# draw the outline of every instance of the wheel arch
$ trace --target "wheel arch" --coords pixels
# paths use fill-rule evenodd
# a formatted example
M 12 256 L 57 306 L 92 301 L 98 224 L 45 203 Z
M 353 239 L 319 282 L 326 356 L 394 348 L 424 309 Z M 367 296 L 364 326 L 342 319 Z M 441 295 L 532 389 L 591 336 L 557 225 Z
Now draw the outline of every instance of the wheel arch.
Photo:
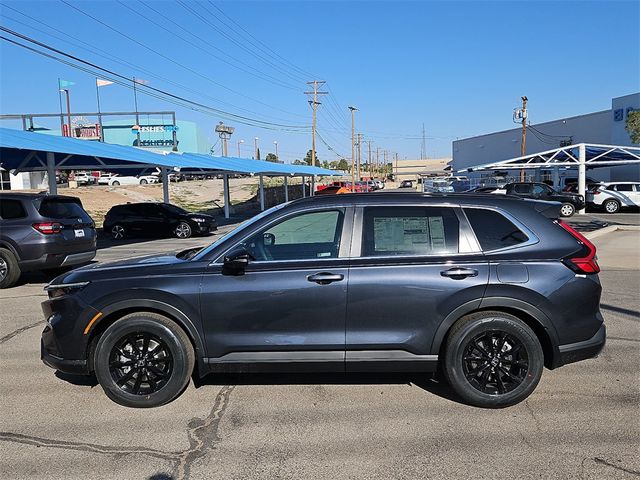
M 186 333 L 194 349 L 196 360 L 195 365 L 196 371 L 194 372 L 199 378 L 208 373 L 203 359 L 205 355 L 204 345 L 200 334 L 191 320 L 183 312 L 171 305 L 157 300 L 147 299 L 145 300 L 134 300 L 117 302 L 101 309 L 102 315 L 90 331 L 86 352 L 89 370 L 94 371 L 93 359 L 96 345 L 101 335 L 114 323 L 119 319 L 131 313 L 155 313 L 164 316 L 173 321 Z
M 477 301 L 466 303 L 449 314 L 438 328 L 433 340 L 430 353 L 439 355 L 442 359 L 443 351 L 447 337 L 453 326 L 459 319 L 469 314 L 487 311 L 497 311 L 510 314 L 525 322 L 533 331 L 540 342 L 544 355 L 545 367 L 552 369 L 559 365 L 559 344 L 555 328 L 547 316 L 535 306 L 514 298 L 495 297 L 483 299 L 479 305 Z

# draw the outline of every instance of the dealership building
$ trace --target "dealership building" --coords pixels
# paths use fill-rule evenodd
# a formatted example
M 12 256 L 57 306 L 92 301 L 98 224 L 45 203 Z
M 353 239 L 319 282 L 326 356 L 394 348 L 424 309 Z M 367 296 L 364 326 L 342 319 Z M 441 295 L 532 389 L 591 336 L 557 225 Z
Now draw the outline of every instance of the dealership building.
M 102 134 L 105 143 L 129 146 L 134 146 L 159 153 L 174 151 L 185 152 L 209 154 L 211 146 L 206 134 L 200 129 L 196 123 L 187 121 L 178 121 L 174 122 L 170 116 L 155 116 L 141 115 L 137 125 L 133 117 L 103 122 L 100 130 L 100 125 L 82 117 L 72 118 L 71 135 L 65 124 L 65 135 L 89 141 L 98 141 Z M 2 189 L 9 189 L 13 190 L 46 188 L 47 182 L 44 172 L 25 172 L 11 175 L 5 170 L 0 171 Z M 57 136 L 61 135 L 61 129 L 39 127 L 36 123 L 33 131 Z
M 583 143 L 588 144 L 613 145 L 630 147 L 639 145 L 632 142 L 625 126 L 629 113 L 634 110 L 640 110 L 640 93 L 636 93 L 611 99 L 611 109 L 551 121 L 530 126 L 527 130 L 526 143 L 526 154 L 548 151 L 556 148 Z M 521 142 L 522 128 L 518 128 L 453 141 L 451 166 L 454 172 L 465 171 L 475 166 L 488 164 L 521 156 Z M 587 178 L 599 181 L 640 181 L 640 164 L 587 169 Z M 467 172 L 469 178 L 496 176 L 496 171 Z M 560 173 L 560 183 L 563 184 L 563 178 L 576 178 L 576 169 L 567 169 Z M 543 178 L 549 172 L 538 171 L 538 178 Z

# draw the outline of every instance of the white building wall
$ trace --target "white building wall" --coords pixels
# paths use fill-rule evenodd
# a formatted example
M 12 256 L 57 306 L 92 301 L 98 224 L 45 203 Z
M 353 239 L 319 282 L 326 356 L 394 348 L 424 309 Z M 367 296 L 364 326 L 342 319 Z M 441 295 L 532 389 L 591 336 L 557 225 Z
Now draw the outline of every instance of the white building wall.
M 534 153 L 558 148 L 563 137 L 571 137 L 571 143 L 587 143 L 632 146 L 630 138 L 625 129 L 625 121 L 614 121 L 614 110 L 624 110 L 624 120 L 629 108 L 640 108 L 640 93 L 612 99 L 612 109 L 533 125 L 536 130 L 556 137 L 552 138 L 541 136 L 537 137 L 529 128 L 526 139 L 526 154 Z M 454 141 L 452 147 L 453 155 L 452 165 L 454 172 L 474 166 L 504 160 L 521 156 L 521 128 L 517 127 L 509 130 Z M 587 177 L 602 181 L 627 179 L 640 180 L 640 166 L 633 165 L 610 168 L 603 168 L 588 170 Z M 565 176 L 576 176 L 575 171 L 565 171 Z M 480 176 L 480 172 L 467 175 Z

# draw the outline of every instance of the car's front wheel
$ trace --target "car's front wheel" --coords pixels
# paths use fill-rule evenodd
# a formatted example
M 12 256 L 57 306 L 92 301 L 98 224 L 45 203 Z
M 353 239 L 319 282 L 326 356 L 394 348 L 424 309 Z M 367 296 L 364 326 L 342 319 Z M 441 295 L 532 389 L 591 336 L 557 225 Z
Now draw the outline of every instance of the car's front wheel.
M 4 248 L 0 248 L 0 289 L 12 287 L 19 279 L 21 272 L 15 255 L 9 250 Z
M 611 214 L 616 213 L 620 210 L 620 203 L 616 200 L 612 199 L 608 199 L 603 203 L 603 207 L 606 212 Z
M 576 210 L 575 206 L 573 204 L 569 203 L 563 203 L 560 209 L 560 213 L 562 217 L 570 217 L 574 215 Z
M 192 230 L 190 225 L 186 222 L 181 222 L 175 227 L 174 231 L 174 235 L 178 238 L 183 239 L 190 238 L 192 235 Z
M 111 228 L 111 232 L 112 238 L 116 240 L 120 240 L 124 238 L 126 233 L 125 229 L 122 225 L 118 224 L 116 224 Z
M 110 184 L 113 186 L 119 186 L 120 184 L 120 182 L 118 181 L 114 181 Z
M 97 379 L 108 397 L 117 403 L 128 407 L 147 408 L 161 406 L 175 399 L 185 388 L 193 371 L 195 360 L 193 347 L 187 335 L 177 324 L 165 317 L 154 313 L 141 312 L 130 314 L 118 320 L 103 333 L 96 346 L 94 357 L 94 366 Z
M 536 387 L 541 377 L 544 364 L 544 358 L 542 348 L 535 334 L 523 321 L 512 315 L 494 311 L 487 311 L 472 314 L 462 318 L 453 326 L 446 343 L 444 366 L 444 374 L 452 388 L 469 404 L 487 408 L 501 408 L 516 404 L 528 397 Z

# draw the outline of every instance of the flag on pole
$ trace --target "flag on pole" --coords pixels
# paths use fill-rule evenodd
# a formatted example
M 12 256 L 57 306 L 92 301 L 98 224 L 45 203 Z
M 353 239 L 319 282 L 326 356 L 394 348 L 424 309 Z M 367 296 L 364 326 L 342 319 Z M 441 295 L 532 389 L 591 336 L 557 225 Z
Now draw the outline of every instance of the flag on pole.
M 96 78 L 96 86 L 98 87 L 107 86 L 113 84 L 114 82 L 106 80 Z
M 144 85 L 148 85 L 150 82 L 147 80 L 140 78 L 134 78 L 134 83 Z
M 75 85 L 75 82 L 59 79 L 59 87 L 62 88 L 69 87 Z

